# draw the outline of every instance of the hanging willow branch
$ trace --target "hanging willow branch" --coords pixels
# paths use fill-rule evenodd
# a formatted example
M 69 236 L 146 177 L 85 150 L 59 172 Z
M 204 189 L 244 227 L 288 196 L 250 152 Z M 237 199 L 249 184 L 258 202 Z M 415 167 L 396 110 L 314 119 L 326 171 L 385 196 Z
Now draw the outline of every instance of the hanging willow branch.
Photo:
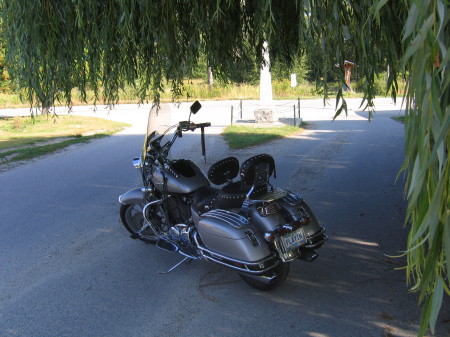
M 387 89 L 395 99 L 398 87 L 397 80 L 401 75 L 407 79 L 406 106 L 406 143 L 404 169 L 408 174 L 407 188 L 408 208 L 406 221 L 410 229 L 407 251 L 407 275 L 413 290 L 420 291 L 420 299 L 425 301 L 419 334 L 423 335 L 428 325 L 433 331 L 444 290 L 449 292 L 450 258 L 449 190 L 450 58 L 449 2 L 440 0 L 218 0 L 58 0 L 2 0 L 3 30 L 7 44 L 7 60 L 11 67 L 10 72 L 24 90 L 29 104 L 47 109 L 57 100 L 72 105 L 72 88 L 79 88 L 83 100 L 87 100 L 87 89 L 94 90 L 94 102 L 101 100 L 109 104 L 117 103 L 119 93 L 127 84 L 136 87 L 141 100 L 159 101 L 161 91 L 169 82 L 175 98 L 183 94 L 183 81 L 190 77 L 201 55 L 217 76 L 226 79 L 249 64 L 262 64 L 262 42 L 268 41 L 271 52 L 271 64 L 281 62 L 288 65 L 297 57 L 309 52 L 320 65 L 321 70 L 316 83 L 326 96 L 328 75 L 338 63 L 344 84 L 344 62 L 348 45 L 354 50 L 355 62 L 364 80 L 364 106 L 373 108 L 376 75 L 389 69 Z M 337 115 L 347 109 L 341 90 L 337 95 Z
M 3 12 L 3 28 L 7 42 L 8 58 L 12 74 L 26 91 L 26 99 L 33 105 L 50 106 L 56 99 L 71 105 L 73 88 L 78 88 L 85 101 L 88 88 L 95 92 L 95 102 L 100 99 L 109 104 L 117 103 L 119 91 L 127 84 L 137 87 L 142 101 L 149 99 L 157 100 L 166 83 L 170 82 L 175 97 L 182 94 L 184 80 L 190 76 L 201 54 L 206 55 L 207 61 L 219 77 L 228 78 L 243 64 L 261 64 L 262 58 L 261 51 L 264 40 L 270 43 L 272 63 L 281 62 L 289 64 L 300 54 L 305 53 L 305 46 L 316 48 L 314 52 L 323 62 L 322 73 L 317 83 L 327 92 L 327 77 L 337 62 L 343 70 L 345 39 L 357 49 L 357 61 L 366 80 L 366 96 L 369 106 L 374 95 L 374 74 L 385 67 L 386 58 L 399 60 L 398 44 L 392 43 L 384 30 L 368 21 L 369 6 L 363 0 L 360 5 L 349 2 L 313 0 L 307 1 L 258 0 L 238 1 L 183 0 L 157 1 L 133 0 L 81 0 L 41 1 L 5 0 Z M 396 78 L 398 67 L 392 66 L 392 78 Z M 397 16 L 390 13 L 391 22 L 399 22 Z
M 450 147 L 450 27 L 448 23 L 450 18 L 449 4 L 442 1 L 422 1 L 412 3 L 407 21 L 404 26 L 403 41 L 407 47 L 402 60 L 405 67 L 412 69 L 408 78 L 408 89 L 406 97 L 406 157 L 403 168 L 409 172 L 407 184 L 408 209 L 406 221 L 412 225 L 408 237 L 407 266 L 407 275 L 410 282 L 414 283 L 413 290 L 420 291 L 420 299 L 425 301 L 421 319 L 421 327 L 419 335 L 424 335 L 428 324 L 433 334 L 439 310 L 441 306 L 444 290 L 449 294 L 450 258 L 450 164 L 449 155 Z

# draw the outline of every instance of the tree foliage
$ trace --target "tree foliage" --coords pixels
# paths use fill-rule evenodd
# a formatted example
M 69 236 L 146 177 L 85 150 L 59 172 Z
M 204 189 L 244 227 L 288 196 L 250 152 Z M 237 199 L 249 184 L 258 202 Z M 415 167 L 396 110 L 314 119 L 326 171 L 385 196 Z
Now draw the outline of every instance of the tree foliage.
M 213 67 L 217 78 L 234 78 L 251 62 L 261 65 L 263 41 L 269 41 L 272 63 L 290 64 L 304 55 L 306 47 L 315 54 L 315 75 L 319 86 L 327 93 L 327 79 L 338 63 L 343 83 L 343 64 L 350 48 L 363 81 L 365 107 L 371 108 L 376 89 L 375 85 L 376 75 L 381 71 L 387 71 L 388 89 L 395 98 L 399 76 L 407 78 L 406 107 L 406 142 L 404 170 L 408 172 L 407 193 L 408 202 L 407 221 L 410 231 L 407 250 L 407 274 L 424 303 L 420 334 L 424 334 L 427 324 L 433 329 L 444 291 L 449 292 L 450 259 L 449 170 L 450 79 L 449 75 L 450 57 L 449 1 L 440 0 L 216 0 L 58 0 L 4 0 L 2 13 L 8 53 L 7 60 L 13 66 L 11 70 L 32 105 L 50 106 L 56 98 L 71 105 L 71 89 L 77 86 L 85 97 L 88 87 L 95 91 L 95 101 L 102 99 L 108 103 L 116 103 L 119 90 L 127 84 L 137 87 L 142 100 L 157 100 L 165 82 L 171 83 L 174 95 L 181 95 L 184 79 L 191 77 L 202 54 L 206 60 L 201 61 Z M 337 115 L 347 109 L 340 90 L 337 94 Z
M 150 1 L 138 0 L 77 1 L 63 0 L 18 1 L 5 0 L 4 5 L 4 29 L 9 51 L 8 61 L 14 65 L 15 76 L 27 91 L 27 99 L 34 104 L 50 105 L 55 99 L 64 100 L 70 105 L 72 87 L 78 87 L 83 94 L 88 87 L 94 90 L 96 100 L 101 98 L 108 103 L 117 102 L 117 93 L 126 83 L 137 86 L 142 100 L 149 98 L 157 100 L 165 82 L 170 81 L 175 96 L 181 94 L 183 79 L 190 77 L 201 54 L 206 55 L 206 63 L 214 68 L 216 76 L 224 78 L 238 77 L 247 64 L 259 64 L 262 60 L 261 49 L 264 41 L 269 41 L 272 63 L 290 64 L 304 53 L 305 45 L 314 46 L 323 64 L 320 76 L 325 79 L 337 62 L 343 63 L 344 37 L 356 46 L 360 38 L 354 15 L 360 15 L 362 20 L 367 19 L 368 6 L 352 5 L 339 1 L 220 1 L 214 2 L 207 0 Z M 370 86 L 373 67 L 385 63 L 384 56 L 379 53 L 378 47 L 384 50 L 383 40 L 373 35 L 383 36 L 376 27 L 367 27 L 366 32 L 369 39 L 378 38 L 380 45 L 366 44 L 360 59 L 370 55 L 369 69 L 362 69 L 368 77 L 367 98 L 374 96 Z M 101 86 L 103 97 L 99 96 Z
M 407 276 L 414 284 L 413 290 L 420 290 L 420 299 L 425 301 L 422 316 L 420 335 L 424 335 L 427 323 L 433 330 L 442 301 L 444 290 L 449 294 L 450 260 L 450 131 L 450 27 L 450 6 L 449 2 L 426 0 L 411 3 L 408 17 L 404 25 L 402 42 L 407 46 L 402 59 L 402 65 L 410 70 L 406 100 L 406 158 L 403 169 L 409 171 L 407 189 L 408 205 L 407 220 L 412 226 L 408 237 L 407 266 Z

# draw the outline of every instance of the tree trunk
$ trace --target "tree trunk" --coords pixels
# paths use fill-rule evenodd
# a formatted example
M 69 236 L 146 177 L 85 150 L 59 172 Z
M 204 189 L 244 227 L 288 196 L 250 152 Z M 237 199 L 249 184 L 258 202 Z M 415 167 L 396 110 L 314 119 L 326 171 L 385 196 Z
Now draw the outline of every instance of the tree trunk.
M 44 115 L 48 116 L 53 103 L 53 102 L 50 97 L 42 95 L 38 95 L 38 98 L 41 104 L 41 114 Z

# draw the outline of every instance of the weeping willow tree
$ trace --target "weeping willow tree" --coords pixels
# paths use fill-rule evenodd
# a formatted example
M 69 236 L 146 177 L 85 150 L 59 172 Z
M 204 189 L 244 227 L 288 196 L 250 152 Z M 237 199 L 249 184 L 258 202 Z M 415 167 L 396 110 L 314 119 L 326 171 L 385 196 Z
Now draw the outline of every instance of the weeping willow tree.
M 450 257 L 449 178 L 450 68 L 450 3 L 444 0 L 216 0 L 34 0 L 2 0 L 1 6 L 4 37 L 7 42 L 7 61 L 11 67 L 10 71 L 21 87 L 31 105 L 47 108 L 57 100 L 71 106 L 73 88 L 78 88 L 85 101 L 88 88 L 94 92 L 94 102 L 101 101 L 112 104 L 117 101 L 119 92 L 127 84 L 137 88 L 141 100 L 159 101 L 160 92 L 169 83 L 175 98 L 183 93 L 183 81 L 191 76 L 201 55 L 214 70 L 215 75 L 224 79 L 232 77 L 234 71 L 249 63 L 261 64 L 263 41 L 269 41 L 272 65 L 278 62 L 288 65 L 303 55 L 312 52 L 320 62 L 317 74 L 317 86 L 328 93 L 326 80 L 336 63 L 340 64 L 343 83 L 345 55 L 350 46 L 364 81 L 364 107 L 373 108 L 376 75 L 388 68 L 388 84 L 386 90 L 395 98 L 397 91 L 397 79 L 404 77 L 408 83 L 404 99 L 406 110 L 406 144 L 403 170 L 408 173 L 407 190 L 408 206 L 406 224 L 410 229 L 407 248 L 407 277 L 412 289 L 419 292 L 423 307 L 419 335 L 423 335 L 428 327 L 433 331 L 444 293 L 449 293 Z M 347 109 L 340 90 L 336 97 L 336 115 Z
M 450 259 L 450 113 L 450 2 L 428 1 L 412 1 L 408 7 L 408 16 L 402 32 L 402 42 L 405 47 L 401 65 L 408 73 L 406 99 L 406 158 L 402 168 L 408 172 L 407 189 L 408 206 L 407 219 L 411 226 L 408 238 L 407 263 L 407 278 L 414 283 L 413 290 L 420 291 L 420 300 L 425 302 L 422 313 L 420 335 L 424 335 L 428 322 L 433 333 L 437 317 L 443 298 L 444 290 L 449 295 Z

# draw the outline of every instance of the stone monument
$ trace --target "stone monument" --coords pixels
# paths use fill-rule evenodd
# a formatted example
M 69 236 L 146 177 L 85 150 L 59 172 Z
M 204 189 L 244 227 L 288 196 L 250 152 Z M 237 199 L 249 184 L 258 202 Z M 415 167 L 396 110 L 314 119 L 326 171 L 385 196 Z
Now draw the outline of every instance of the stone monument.
M 259 107 L 254 111 L 255 119 L 256 123 L 272 123 L 275 110 L 273 103 L 272 85 L 270 69 L 270 61 L 268 43 L 264 41 L 263 48 L 263 58 L 264 60 L 261 66 L 260 77 L 260 96 Z

